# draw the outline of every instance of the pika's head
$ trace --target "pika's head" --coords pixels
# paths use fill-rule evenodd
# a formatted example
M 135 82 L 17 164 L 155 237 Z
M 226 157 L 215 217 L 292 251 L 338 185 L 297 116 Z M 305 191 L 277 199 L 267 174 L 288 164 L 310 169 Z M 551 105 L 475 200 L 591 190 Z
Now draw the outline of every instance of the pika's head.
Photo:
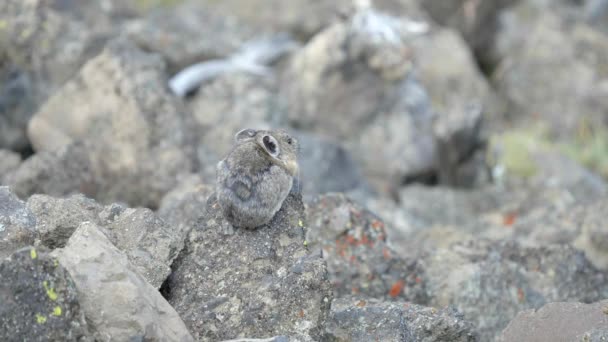
M 286 132 L 282 130 L 265 130 L 243 129 L 234 136 L 237 144 L 249 142 L 255 142 L 260 149 L 275 163 L 287 171 L 290 175 L 295 176 L 298 172 L 298 166 L 297 157 L 299 150 L 299 144 L 297 140 Z

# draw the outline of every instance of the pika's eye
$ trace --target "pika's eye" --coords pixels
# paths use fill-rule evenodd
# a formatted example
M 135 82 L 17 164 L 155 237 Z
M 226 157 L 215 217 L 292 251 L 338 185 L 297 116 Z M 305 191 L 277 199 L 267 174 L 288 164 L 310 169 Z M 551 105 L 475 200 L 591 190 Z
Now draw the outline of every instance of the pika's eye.
M 292 143 L 292 138 L 288 138 L 287 141 L 287 142 L 290 146 Z
M 264 136 L 262 140 L 265 148 L 268 153 L 272 156 L 274 157 L 278 156 L 279 152 L 279 148 L 277 142 L 272 136 L 268 135 Z

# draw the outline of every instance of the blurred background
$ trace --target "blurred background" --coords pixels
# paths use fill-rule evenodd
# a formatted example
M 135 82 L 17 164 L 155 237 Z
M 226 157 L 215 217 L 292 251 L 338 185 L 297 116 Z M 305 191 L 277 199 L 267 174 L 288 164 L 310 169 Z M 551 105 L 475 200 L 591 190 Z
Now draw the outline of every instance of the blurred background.
M 0 5 L 0 182 L 22 199 L 38 193 L 60 197 L 80 192 L 103 204 L 116 203 L 158 210 L 178 192 L 215 182 L 215 165 L 231 148 L 234 134 L 242 128 L 286 127 L 300 140 L 302 194 L 310 209 L 318 195 L 340 192 L 385 221 L 389 244 L 402 258 L 415 258 L 459 242 L 483 239 L 496 242 L 513 241 L 538 248 L 562 243 L 584 253 L 595 269 L 608 270 L 608 232 L 601 217 L 608 205 L 608 0 L 156 0 L 1 0 Z M 479 323 L 484 338 L 495 337 L 518 310 L 557 300 L 599 301 L 607 291 L 603 286 L 596 296 L 579 296 L 573 291 L 521 300 L 499 323 Z M 452 301 L 474 318 L 486 309 L 462 298 Z M 477 253 L 522 253 L 485 245 L 471 248 Z M 542 249 L 534 252 L 541 264 L 561 253 Z

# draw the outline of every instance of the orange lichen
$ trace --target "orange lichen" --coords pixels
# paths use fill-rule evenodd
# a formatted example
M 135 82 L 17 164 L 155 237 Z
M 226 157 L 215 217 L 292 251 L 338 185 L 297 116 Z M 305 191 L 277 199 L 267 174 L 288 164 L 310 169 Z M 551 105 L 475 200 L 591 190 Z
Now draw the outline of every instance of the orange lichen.
M 508 213 L 504 215 L 503 216 L 503 225 L 508 226 L 512 226 L 515 222 L 517 217 L 516 213 Z
M 384 247 L 383 250 L 383 256 L 385 260 L 389 260 L 391 259 L 391 255 L 390 250 L 386 247 Z
M 397 297 L 402 291 L 404 287 L 405 284 L 403 280 L 398 280 L 400 281 L 395 282 L 391 288 L 389 292 L 389 295 L 393 298 Z

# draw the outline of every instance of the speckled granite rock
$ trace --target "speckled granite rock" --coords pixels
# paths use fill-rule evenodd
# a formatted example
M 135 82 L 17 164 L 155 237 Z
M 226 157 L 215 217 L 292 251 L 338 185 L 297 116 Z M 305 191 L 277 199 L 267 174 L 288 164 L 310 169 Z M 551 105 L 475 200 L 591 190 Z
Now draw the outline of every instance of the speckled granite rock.
M 464 320 L 463 316 L 452 308 L 438 309 L 402 302 L 386 302 L 353 298 L 335 299 L 332 305 L 327 332 L 334 341 L 350 341 L 354 342 L 379 341 L 437 342 L 442 341 L 473 342 L 478 340 L 472 324 Z
M 299 196 L 292 194 L 285 201 L 282 208 L 269 224 L 253 230 L 239 229 L 227 230 L 221 226 L 222 215 L 214 195 L 209 199 L 204 217 L 191 232 L 185 248 L 173 265 L 173 273 L 168 282 L 168 298 L 198 340 L 209 341 L 254 336 L 259 338 L 279 335 L 305 335 L 317 341 L 322 334 L 332 297 L 324 262 L 320 255 L 309 253 L 305 245 L 304 232 L 305 221 L 303 205 Z
M 88 329 L 88 325 L 85 319 L 84 311 L 81 306 L 76 288 L 69 273 L 53 258 L 32 247 L 26 247 L 16 252 L 0 263 L 0 303 L 0 341 L 93 341 Z

